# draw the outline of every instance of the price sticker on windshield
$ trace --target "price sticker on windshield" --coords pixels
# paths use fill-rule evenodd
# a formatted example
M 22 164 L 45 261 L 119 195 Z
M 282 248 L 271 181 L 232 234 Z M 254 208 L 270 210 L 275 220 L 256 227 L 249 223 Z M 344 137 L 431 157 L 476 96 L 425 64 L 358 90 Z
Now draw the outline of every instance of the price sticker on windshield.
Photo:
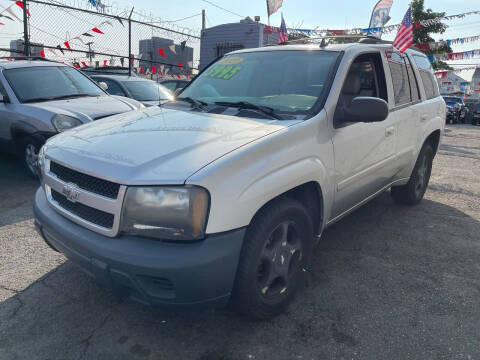
M 204 76 L 210 78 L 228 80 L 235 76 L 242 68 L 242 66 L 236 65 L 215 65 L 214 67 L 206 72 Z

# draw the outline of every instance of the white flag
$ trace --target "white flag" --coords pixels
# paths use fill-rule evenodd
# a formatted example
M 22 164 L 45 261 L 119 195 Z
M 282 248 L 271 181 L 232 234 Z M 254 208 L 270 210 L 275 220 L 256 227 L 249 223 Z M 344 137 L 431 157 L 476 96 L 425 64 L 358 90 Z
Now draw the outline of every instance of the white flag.
M 172 52 L 176 54 L 175 45 L 171 45 L 170 47 L 169 45 L 169 48 Z
M 272 15 L 273 14 L 279 10 L 282 5 L 283 1 L 284 0 L 267 0 L 267 8 L 268 16 Z

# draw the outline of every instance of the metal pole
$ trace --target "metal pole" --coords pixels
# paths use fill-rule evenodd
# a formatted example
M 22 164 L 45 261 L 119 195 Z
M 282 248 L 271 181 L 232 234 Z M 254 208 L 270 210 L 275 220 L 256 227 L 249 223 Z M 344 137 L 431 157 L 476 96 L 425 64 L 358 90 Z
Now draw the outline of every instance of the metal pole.
M 24 33 L 24 52 L 25 56 L 30 56 L 29 33 L 28 35 L 28 25 L 27 6 L 27 0 L 22 0 L 23 6 L 23 13 Z
M 202 30 L 206 28 L 206 16 L 205 9 L 202 9 Z
M 133 62 L 131 56 L 131 18 L 134 8 L 133 6 L 128 19 L 129 24 L 129 28 L 128 51 L 128 56 L 129 68 L 129 72 L 128 70 L 129 77 L 131 76 L 132 62 Z

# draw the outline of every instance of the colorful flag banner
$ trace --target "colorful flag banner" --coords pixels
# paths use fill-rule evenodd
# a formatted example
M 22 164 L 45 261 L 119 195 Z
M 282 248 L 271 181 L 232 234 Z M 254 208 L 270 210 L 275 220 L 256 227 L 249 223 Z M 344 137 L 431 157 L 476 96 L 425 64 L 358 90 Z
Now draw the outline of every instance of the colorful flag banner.
M 267 0 L 267 10 L 268 16 L 270 16 L 278 11 L 282 5 L 283 1 L 284 0 Z
M 401 53 L 404 53 L 413 42 L 413 29 L 411 12 L 411 8 L 409 7 L 404 17 L 396 37 L 393 42 L 393 46 L 398 49 L 399 49 Z
M 288 42 L 288 37 L 286 25 L 282 13 L 281 20 L 281 24 L 280 28 L 278 42 L 281 43 L 279 44 Z
M 370 21 L 369 27 L 370 29 L 375 28 L 380 28 L 380 31 L 369 31 L 369 35 L 381 38 L 383 28 L 386 23 L 390 20 L 389 13 L 393 3 L 393 0 L 379 0 L 373 9 Z

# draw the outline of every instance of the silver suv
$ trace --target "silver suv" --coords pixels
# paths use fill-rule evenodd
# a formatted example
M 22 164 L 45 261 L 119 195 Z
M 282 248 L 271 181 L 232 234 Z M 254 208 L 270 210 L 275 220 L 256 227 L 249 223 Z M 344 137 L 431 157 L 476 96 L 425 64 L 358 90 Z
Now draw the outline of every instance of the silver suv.
M 316 45 L 291 45 L 245 50 L 228 54 L 197 76 L 174 102 L 88 124 L 51 138 L 41 150 L 42 187 L 37 191 L 34 204 L 35 223 L 46 242 L 84 268 L 101 283 L 116 293 L 148 304 L 175 307 L 223 306 L 230 302 L 238 312 L 256 318 L 267 318 L 282 312 L 300 289 L 312 257 L 313 247 L 320 238 L 323 230 L 389 188 L 395 202 L 412 205 L 421 201 L 428 185 L 433 159 L 438 148 L 445 123 L 445 103 L 439 94 L 436 80 L 427 57 L 416 51 L 398 52 L 390 45 L 360 43 L 323 47 Z
M 110 96 L 94 82 L 77 70 L 64 64 L 48 61 L 15 60 L 15 61 L 0 61 L 0 151 L 4 151 L 19 154 L 22 158 L 33 176 L 38 176 L 37 158 L 39 149 L 49 137 L 63 131 L 88 122 L 109 116 L 141 108 L 140 103 L 132 99 Z

